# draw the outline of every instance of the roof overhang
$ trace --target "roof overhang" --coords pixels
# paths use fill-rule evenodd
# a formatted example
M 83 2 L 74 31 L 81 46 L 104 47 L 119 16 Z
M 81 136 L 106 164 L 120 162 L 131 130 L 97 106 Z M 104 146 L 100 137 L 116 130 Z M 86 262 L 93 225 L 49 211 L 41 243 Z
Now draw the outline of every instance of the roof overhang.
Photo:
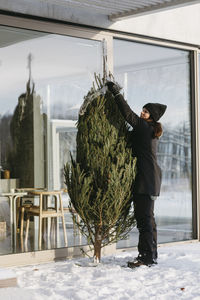
M 49 4 L 54 4 L 60 6 L 65 6 L 65 8 L 78 8 L 84 11 L 86 11 L 90 14 L 94 13 L 104 15 L 106 15 L 110 21 L 114 22 L 115 21 L 130 17 L 139 16 L 146 14 L 154 13 L 156 12 L 194 4 L 200 3 L 200 0 L 122 0 L 124 1 L 118 0 L 38 0 L 41 2 Z

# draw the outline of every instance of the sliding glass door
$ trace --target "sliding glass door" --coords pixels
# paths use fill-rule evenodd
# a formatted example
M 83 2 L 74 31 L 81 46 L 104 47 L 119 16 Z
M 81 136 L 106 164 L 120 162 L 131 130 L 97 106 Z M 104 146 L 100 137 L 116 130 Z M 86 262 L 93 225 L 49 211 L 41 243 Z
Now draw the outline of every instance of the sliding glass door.
M 159 164 L 162 170 L 162 188 L 160 197 L 156 200 L 155 207 L 157 224 L 158 224 L 158 243 L 185 240 L 192 238 L 192 182 L 191 175 L 192 171 L 191 166 L 191 131 L 190 108 L 191 103 L 190 96 L 190 69 L 189 52 L 185 51 L 115 39 L 114 42 L 114 72 L 115 78 L 123 88 L 124 94 L 129 104 L 134 111 L 139 114 L 144 104 L 151 102 L 159 102 L 167 105 L 167 111 L 161 120 L 164 131 L 163 136 L 160 138 L 157 155 Z M 137 241 L 136 234 L 136 230 L 134 230 L 128 241 L 120 242 L 118 246 L 125 246 L 136 245 Z

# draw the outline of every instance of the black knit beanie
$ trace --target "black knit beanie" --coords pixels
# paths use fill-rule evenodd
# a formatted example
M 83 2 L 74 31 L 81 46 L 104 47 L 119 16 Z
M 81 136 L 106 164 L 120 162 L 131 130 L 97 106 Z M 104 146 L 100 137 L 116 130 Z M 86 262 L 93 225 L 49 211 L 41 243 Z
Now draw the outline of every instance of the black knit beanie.
M 148 103 L 144 105 L 143 108 L 146 108 L 150 114 L 152 118 L 154 121 L 158 121 L 165 112 L 167 107 L 167 106 L 162 104 L 156 103 Z

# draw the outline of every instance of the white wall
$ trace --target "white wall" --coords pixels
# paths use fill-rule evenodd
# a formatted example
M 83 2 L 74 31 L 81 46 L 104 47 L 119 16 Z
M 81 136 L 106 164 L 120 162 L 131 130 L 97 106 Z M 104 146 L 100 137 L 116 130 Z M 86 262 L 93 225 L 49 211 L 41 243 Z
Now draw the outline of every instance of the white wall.
M 98 27 L 107 28 L 155 37 L 200 45 L 200 4 L 191 5 L 152 14 L 128 19 L 122 21 L 112 22 L 108 20 L 107 16 L 98 14 L 91 14 L 87 11 L 79 8 L 70 8 L 66 6 L 51 4 L 42 0 L 19 0 L 15 1 L 11 0 L 0 0 L 0 9 L 9 11 L 13 11 L 26 14 L 67 21 L 80 24 L 84 24 Z
M 200 45 L 200 4 L 185 6 L 185 7 L 164 11 L 152 14 L 139 17 L 136 17 L 122 21 L 119 21 L 108 27 L 110 28 L 145 35 L 178 41 Z

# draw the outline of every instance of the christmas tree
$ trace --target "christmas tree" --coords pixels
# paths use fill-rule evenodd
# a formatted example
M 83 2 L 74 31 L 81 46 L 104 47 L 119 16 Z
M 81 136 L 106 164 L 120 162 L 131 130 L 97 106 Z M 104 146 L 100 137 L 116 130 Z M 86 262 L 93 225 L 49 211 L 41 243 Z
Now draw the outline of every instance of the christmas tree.
M 74 219 L 82 234 L 87 237 L 88 243 L 94 250 L 94 260 L 100 261 L 102 247 L 127 237 L 129 232 L 135 224 L 134 214 L 131 203 L 132 201 L 132 188 L 135 177 L 135 168 L 136 160 L 132 154 L 132 147 L 129 141 L 130 132 L 128 126 L 120 112 L 112 94 L 108 91 L 105 85 L 105 80 L 100 80 L 100 76 L 95 76 L 97 87 L 96 89 L 94 85 L 85 98 L 79 114 L 77 140 L 77 155 L 75 161 L 71 156 L 71 164 L 67 163 L 64 169 L 65 180 L 70 198 L 70 209 Z M 74 210 L 80 217 L 80 223 L 75 217 Z

